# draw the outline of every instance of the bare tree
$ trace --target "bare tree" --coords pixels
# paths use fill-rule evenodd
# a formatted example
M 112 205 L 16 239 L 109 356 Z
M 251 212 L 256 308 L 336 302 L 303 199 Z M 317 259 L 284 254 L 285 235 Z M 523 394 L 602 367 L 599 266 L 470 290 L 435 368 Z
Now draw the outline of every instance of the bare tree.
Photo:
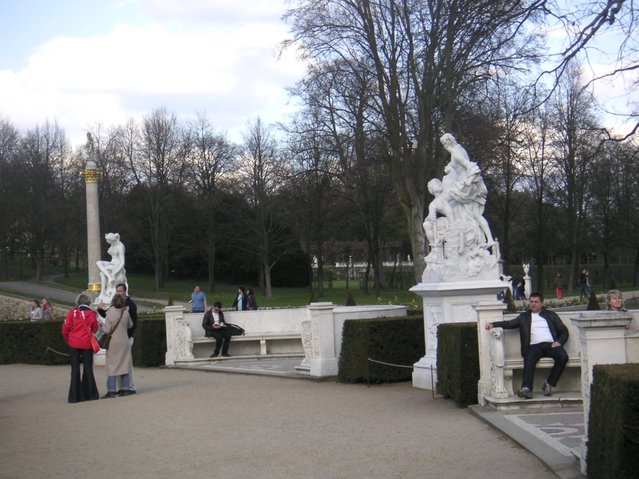
M 16 184 L 14 180 L 17 174 L 16 167 L 17 160 L 16 156 L 20 138 L 20 134 L 10 121 L 0 118 L 0 253 L 2 257 L 2 267 L 4 279 L 9 279 L 9 255 L 16 233 L 15 228 L 18 217 L 19 207 L 19 195 L 15 188 Z
M 557 164 L 558 186 L 556 197 L 565 212 L 564 227 L 557 230 L 564 233 L 570 256 L 570 273 L 568 279 L 568 291 L 572 291 L 575 281 L 581 249 L 581 242 L 587 184 L 589 177 L 589 168 L 597 151 L 596 144 L 599 135 L 593 132 L 596 126 L 593 113 L 593 98 L 589 91 L 584 89 L 579 68 L 572 68 L 569 75 L 563 77 L 553 96 L 551 104 L 554 135 L 553 147 L 555 160 Z
M 232 145 L 221 133 L 216 133 L 206 115 L 200 114 L 197 119 L 190 127 L 192 147 L 189 154 L 190 182 L 194 187 L 197 197 L 198 223 L 206 235 L 205 244 L 201 246 L 207 259 L 208 271 L 208 291 L 212 293 L 215 289 L 215 259 L 218 239 L 219 235 L 216 214 L 219 207 L 219 195 L 224 186 L 224 175 L 228 172 L 238 152 L 237 146 Z
M 552 186 L 555 173 L 549 143 L 551 139 L 551 129 L 549 115 L 545 108 L 540 108 L 533 114 L 529 115 L 523 135 L 523 139 L 518 154 L 522 159 L 522 164 L 524 171 L 524 183 L 532 195 L 533 203 L 533 208 L 530 214 L 530 218 L 527 222 L 527 232 L 531 239 L 530 243 L 534 251 L 534 256 L 536 271 L 533 277 L 537 278 L 539 290 L 543 289 L 543 268 L 546 258 L 546 249 L 549 245 L 550 237 L 546 234 L 549 223 L 549 210 L 553 201 L 552 192 Z M 556 234 L 556 228 L 550 231 L 551 235 Z
M 41 280 L 44 267 L 54 251 L 58 237 L 57 232 L 60 224 L 64 225 L 69 218 L 65 218 L 63 182 L 66 177 L 66 160 L 69 153 L 69 147 L 63 130 L 56 124 L 45 122 L 43 126 L 39 126 L 27 132 L 21 140 L 19 148 L 19 157 L 23 169 L 14 179 L 20 186 L 22 205 L 20 228 L 22 245 L 29 254 L 36 268 L 36 279 Z
M 453 127 L 454 114 L 460 102 L 479 92 L 478 88 L 501 70 L 523 68 L 527 60 L 532 58 L 533 41 L 517 42 L 523 26 L 545 2 L 541 1 L 524 2 L 457 0 L 433 2 L 426 0 L 300 0 L 295 2 L 286 17 L 291 23 L 294 37 L 291 42 L 316 63 L 330 62 L 340 58 L 353 75 L 372 80 L 374 94 L 372 111 L 367 116 L 385 140 L 389 172 L 407 223 L 415 264 L 415 279 L 419 281 L 423 270 L 426 245 L 422 227 L 425 204 L 425 186 L 427 177 L 436 173 L 438 165 L 436 158 L 442 154 L 437 140 L 443 131 Z
M 598 84 L 605 89 L 613 85 L 616 90 L 626 87 L 624 92 L 618 91 L 618 96 L 630 97 L 636 90 L 639 80 L 636 74 L 639 69 L 639 37 L 637 30 L 639 19 L 639 8 L 635 0 L 577 0 L 569 2 L 549 2 L 545 7 L 545 14 L 550 22 L 561 26 L 566 35 L 566 40 L 559 49 L 550 48 L 548 52 L 551 67 L 544 70 L 539 76 L 537 85 L 546 85 L 549 79 L 555 88 L 559 86 L 561 78 L 566 75 L 571 76 L 570 70 L 575 61 L 582 62 L 589 72 L 585 86 L 589 87 Z M 621 133 L 618 127 L 616 132 L 606 127 L 601 127 L 604 139 L 623 141 L 634 136 L 639 129 L 639 112 L 636 107 L 636 102 L 629 101 L 616 104 L 620 109 L 607 111 L 617 118 L 626 121 L 627 128 Z M 548 94 L 542 93 L 539 97 L 543 100 L 548 99 L 554 88 Z M 600 64 L 608 62 L 609 66 L 602 68 Z M 608 58 L 602 58 L 602 54 L 606 54 Z
M 249 254 L 253 253 L 258 259 L 260 283 L 262 280 L 265 295 L 268 299 L 272 298 L 271 270 L 287 250 L 286 238 L 285 222 L 280 218 L 277 199 L 282 189 L 286 172 L 277 150 L 277 145 L 271 134 L 271 130 L 258 118 L 249 124 L 244 136 L 244 150 L 239 159 L 235 173 L 239 190 L 249 206 L 248 210 L 243 212 L 242 233 L 237 239 L 239 246 Z
M 130 162 L 130 167 L 137 187 L 146 206 L 145 214 L 137 219 L 148 226 L 151 243 L 151 249 L 156 289 L 161 289 L 168 274 L 169 261 L 168 254 L 173 225 L 172 216 L 176 213 L 173 208 L 174 190 L 182 186 L 185 178 L 187 152 L 190 146 L 175 115 L 169 113 L 164 109 L 157 109 L 144 118 L 137 137 L 135 128 L 126 129 L 124 148 L 125 155 Z

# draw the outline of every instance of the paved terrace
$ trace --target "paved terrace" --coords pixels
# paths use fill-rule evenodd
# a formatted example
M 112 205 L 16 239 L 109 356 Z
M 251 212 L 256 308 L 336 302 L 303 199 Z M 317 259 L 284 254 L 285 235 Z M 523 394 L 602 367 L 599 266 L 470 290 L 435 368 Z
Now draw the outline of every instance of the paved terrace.
M 136 370 L 137 395 L 70 405 L 66 403 L 70 369 L 64 366 L 2 365 L 0 369 L 0 478 L 81 477 L 191 478 L 212 477 L 237 478 L 468 478 L 548 478 L 557 477 L 542 461 L 489 425 L 447 400 L 432 398 L 430 392 L 412 388 L 410 383 L 371 386 L 238 374 L 205 373 L 200 371 L 154 368 Z M 100 367 L 95 371 L 104 394 L 104 373 Z

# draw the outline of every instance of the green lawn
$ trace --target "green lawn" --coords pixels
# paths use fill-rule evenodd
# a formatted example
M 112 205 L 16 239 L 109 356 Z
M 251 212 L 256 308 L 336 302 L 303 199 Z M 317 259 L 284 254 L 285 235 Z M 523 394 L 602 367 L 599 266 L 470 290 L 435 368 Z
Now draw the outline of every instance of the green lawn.
M 167 302 L 171 299 L 178 303 L 185 303 L 189 301 L 194 285 L 200 285 L 207 296 L 209 304 L 215 301 L 221 301 L 224 307 L 230 307 L 235 297 L 238 285 L 217 284 L 215 292 L 211 293 L 206 290 L 207 281 L 203 280 L 172 280 L 165 283 L 165 287 L 160 291 L 154 291 L 154 281 L 152 276 L 128 275 L 128 281 L 132 298 L 142 298 L 159 299 Z M 401 304 L 406 305 L 413 309 L 421 309 L 421 299 L 407 290 L 391 289 L 383 290 L 379 298 L 372 292 L 367 295 L 359 289 L 356 282 L 351 281 L 349 285 L 355 301 L 356 305 L 385 304 Z M 311 294 L 308 288 L 273 288 L 273 298 L 270 300 L 265 297 L 263 291 L 254 288 L 259 307 L 278 307 L 301 306 L 309 304 L 311 298 Z M 324 295 L 320 297 L 315 290 L 313 301 L 320 301 L 331 302 L 337 305 L 345 305 L 348 297 L 345 281 L 333 281 L 332 288 L 325 288 Z M 60 277 L 56 279 L 56 283 L 77 290 L 85 289 L 87 282 L 86 273 L 80 273 L 67 278 Z M 253 287 L 249 284 L 244 287 Z

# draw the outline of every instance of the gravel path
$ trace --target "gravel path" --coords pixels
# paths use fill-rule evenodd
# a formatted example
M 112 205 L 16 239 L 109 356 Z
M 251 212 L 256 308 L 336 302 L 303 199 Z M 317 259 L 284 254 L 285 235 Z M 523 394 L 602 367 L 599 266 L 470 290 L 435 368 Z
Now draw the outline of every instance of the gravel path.
M 345 384 L 167 369 L 136 369 L 137 395 L 70 405 L 66 401 L 70 369 L 65 366 L 0 365 L 0 478 L 66 478 L 70 477 L 113 478 L 323 478 L 555 478 L 532 454 L 515 445 L 512 441 L 447 400 L 431 398 L 430 392 L 413 388 L 410 383 L 370 386 Z M 101 394 L 105 393 L 103 369 L 95 368 Z

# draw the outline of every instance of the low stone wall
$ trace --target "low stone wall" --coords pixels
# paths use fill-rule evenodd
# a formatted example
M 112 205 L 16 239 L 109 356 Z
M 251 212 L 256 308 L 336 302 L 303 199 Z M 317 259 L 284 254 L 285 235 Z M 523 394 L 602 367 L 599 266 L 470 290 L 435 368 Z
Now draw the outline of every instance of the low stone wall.
M 31 309 L 31 300 L 24 300 L 8 296 L 0 295 L 0 321 L 15 320 L 29 320 L 29 313 Z M 69 308 L 65 307 L 56 307 L 54 304 L 54 317 L 65 317 Z

